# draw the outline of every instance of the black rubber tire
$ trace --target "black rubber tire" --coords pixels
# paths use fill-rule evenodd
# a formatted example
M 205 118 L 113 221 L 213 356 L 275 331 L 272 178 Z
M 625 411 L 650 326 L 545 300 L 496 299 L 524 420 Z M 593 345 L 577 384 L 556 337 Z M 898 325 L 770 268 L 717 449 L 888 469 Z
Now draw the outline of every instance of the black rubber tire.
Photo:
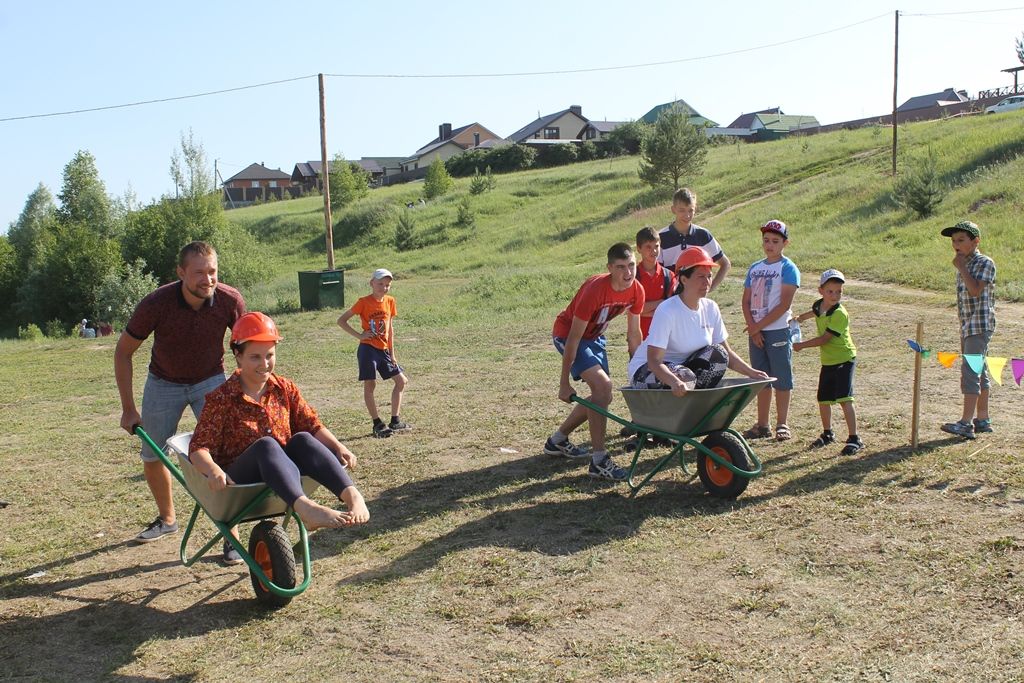
M 734 499 L 744 492 L 749 483 L 749 478 L 741 475 L 737 475 L 727 468 L 721 466 L 703 453 L 698 450 L 697 459 L 697 470 L 699 478 L 707 491 L 713 496 L 724 499 Z M 745 449 L 737 437 L 727 432 L 717 431 L 706 436 L 702 443 L 705 447 L 728 460 L 737 468 L 749 472 L 754 469 Z
M 249 554 L 276 585 L 282 588 L 293 588 L 296 583 L 296 563 L 290 539 L 281 525 L 271 520 L 265 520 L 254 526 L 249 539 Z M 279 608 L 288 604 L 292 598 L 276 595 L 263 585 L 254 572 L 250 570 L 250 577 L 257 600 L 266 607 Z

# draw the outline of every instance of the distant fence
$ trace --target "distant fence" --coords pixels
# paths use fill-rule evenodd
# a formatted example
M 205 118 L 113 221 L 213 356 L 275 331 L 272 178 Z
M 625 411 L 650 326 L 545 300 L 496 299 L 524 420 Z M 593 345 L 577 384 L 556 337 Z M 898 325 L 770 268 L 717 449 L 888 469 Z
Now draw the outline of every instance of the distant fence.
M 292 198 L 296 198 L 302 195 L 305 189 L 301 186 L 284 187 L 236 188 L 223 188 L 223 201 L 225 205 L 245 206 L 258 201 L 266 202 L 272 197 L 276 200 L 283 199 L 286 192 Z

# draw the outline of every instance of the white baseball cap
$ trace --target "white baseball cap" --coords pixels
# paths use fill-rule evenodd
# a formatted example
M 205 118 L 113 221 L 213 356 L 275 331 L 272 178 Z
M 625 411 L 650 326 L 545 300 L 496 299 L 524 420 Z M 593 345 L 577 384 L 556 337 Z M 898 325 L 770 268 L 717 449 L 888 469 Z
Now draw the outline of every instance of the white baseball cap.
M 845 283 L 845 278 L 842 272 L 837 269 L 828 269 L 821 274 L 820 282 L 820 286 L 823 286 L 828 280 L 835 279 L 842 283 Z
M 388 270 L 383 268 L 379 268 L 374 271 L 371 277 L 372 280 L 381 280 L 386 277 L 394 279 L 393 274 Z

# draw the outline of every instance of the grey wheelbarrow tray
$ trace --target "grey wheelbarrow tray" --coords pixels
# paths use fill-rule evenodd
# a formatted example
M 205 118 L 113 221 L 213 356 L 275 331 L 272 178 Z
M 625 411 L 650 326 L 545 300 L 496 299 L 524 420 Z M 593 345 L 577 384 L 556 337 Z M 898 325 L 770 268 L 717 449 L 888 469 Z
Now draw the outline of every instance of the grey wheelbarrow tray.
M 264 483 L 230 485 L 220 492 L 209 489 L 207 478 L 193 466 L 188 456 L 191 433 L 178 434 L 167 440 L 166 449 L 161 449 L 140 426 L 135 426 L 134 431 L 158 456 L 163 464 L 196 502 L 181 541 L 179 555 L 184 566 L 190 566 L 223 539 L 230 543 L 240 555 L 249 568 L 257 599 L 274 606 L 282 606 L 309 587 L 311 579 L 310 557 L 307 530 L 298 515 Z M 264 522 L 252 531 L 255 537 L 261 529 L 277 534 L 276 538 L 251 539 L 248 551 L 230 532 L 231 528 L 241 523 L 264 520 L 284 515 L 286 525 L 291 518 L 297 523 L 300 539 L 295 548 L 302 557 L 303 582 L 295 586 L 293 550 L 281 525 L 273 524 L 277 529 L 263 526 L 272 523 Z M 201 509 L 216 526 L 218 533 L 189 558 L 187 546 Z M 300 481 L 305 495 L 310 496 L 319 485 L 314 480 L 304 476 Z M 286 562 L 292 568 L 281 576 L 282 562 Z M 177 455 L 177 464 L 172 460 L 171 455 Z
M 633 420 L 622 418 L 574 394 L 571 400 L 633 430 L 638 437 L 627 479 L 632 497 L 657 474 L 676 460 L 686 475 L 693 475 L 687 464 L 687 449 L 693 450 L 699 477 L 710 494 L 723 498 L 735 498 L 745 489 L 750 479 L 761 474 L 763 466 L 742 435 L 731 428 L 731 424 L 762 388 L 775 379 L 725 378 L 718 386 L 708 389 L 695 389 L 680 397 L 665 389 L 636 389 L 625 387 L 620 389 Z M 652 470 L 638 483 L 633 480 L 648 435 L 660 437 L 674 443 L 672 450 L 656 462 Z

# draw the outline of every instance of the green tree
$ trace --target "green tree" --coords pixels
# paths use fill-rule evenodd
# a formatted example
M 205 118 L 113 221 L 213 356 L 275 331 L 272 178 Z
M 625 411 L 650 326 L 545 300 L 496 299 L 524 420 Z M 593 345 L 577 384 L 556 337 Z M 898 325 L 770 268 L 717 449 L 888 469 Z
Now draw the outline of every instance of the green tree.
M 17 220 L 10 225 L 7 237 L 15 253 L 16 265 L 16 275 L 20 277 L 27 273 L 30 268 L 36 264 L 54 242 L 54 228 L 56 224 L 57 210 L 52 194 L 44 184 L 40 183 L 27 199 L 23 209 Z
M 643 181 L 655 188 L 668 188 L 675 190 L 681 186 L 680 178 L 698 176 L 706 163 L 707 147 L 707 138 L 703 130 L 690 124 L 684 112 L 674 109 L 661 115 L 654 126 L 644 136 L 641 146 L 641 161 L 639 165 L 638 174 Z
M 407 208 L 400 214 L 395 233 L 395 248 L 399 251 L 408 251 L 417 248 L 418 244 L 415 219 Z
M 936 155 L 930 146 L 925 156 L 910 161 L 895 181 L 893 193 L 893 197 L 898 204 L 914 211 L 917 216 L 922 218 L 930 216 L 945 197 L 946 187 L 941 181 L 937 168 Z
M 332 209 L 338 209 L 349 205 L 368 194 L 370 175 L 357 164 L 346 160 L 340 154 L 336 154 L 330 165 L 329 179 L 330 185 L 330 197 Z
M 111 203 L 97 169 L 95 159 L 92 154 L 85 150 L 79 150 L 63 170 L 63 184 L 59 194 L 60 208 L 57 213 L 58 220 L 64 224 L 75 223 L 83 225 L 102 237 L 116 237 L 115 227 L 111 213 Z
M 108 322 L 119 328 L 127 322 L 139 301 L 157 287 L 157 280 L 146 272 L 146 264 L 139 258 L 133 263 L 125 264 L 123 269 L 112 270 L 97 285 L 95 294 L 96 306 L 95 314 L 98 319 Z
M 427 199 L 431 199 L 442 196 L 450 190 L 454 183 L 443 162 L 440 157 L 436 157 L 427 169 L 424 187 L 424 193 Z
M 1019 61 L 1024 65 L 1024 32 L 1021 37 L 1015 40 L 1015 50 Z
M 642 140 L 651 126 L 644 121 L 631 121 L 622 124 L 611 131 L 606 137 L 609 153 L 613 155 L 635 154 L 639 153 Z
M 490 189 L 490 185 L 488 176 L 481 175 L 478 169 L 476 169 L 470 183 L 469 190 L 470 194 L 478 195 L 483 193 Z
M 6 236 L 0 235 L 0 336 L 7 336 L 16 330 L 16 325 L 12 319 L 13 310 L 18 282 L 18 268 L 16 251 Z

